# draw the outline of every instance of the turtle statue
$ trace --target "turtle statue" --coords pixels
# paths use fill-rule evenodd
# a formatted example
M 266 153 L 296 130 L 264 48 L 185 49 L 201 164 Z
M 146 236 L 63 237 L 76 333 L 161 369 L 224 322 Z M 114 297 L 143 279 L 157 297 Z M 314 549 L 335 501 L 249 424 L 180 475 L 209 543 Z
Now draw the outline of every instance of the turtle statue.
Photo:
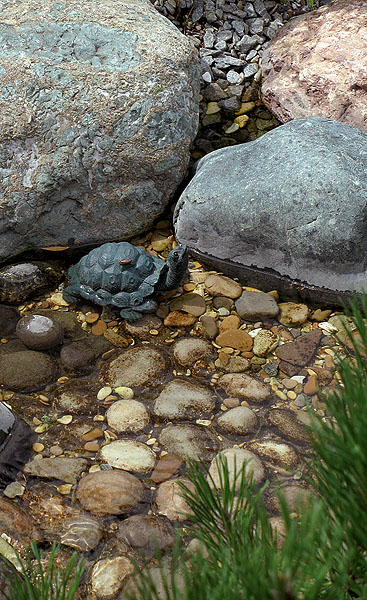
M 85 256 L 75 265 L 69 268 L 68 274 L 70 279 L 69 286 L 64 289 L 63 296 L 68 303 L 75 303 L 78 299 L 83 298 L 102 306 L 110 305 L 120 308 L 120 316 L 128 321 L 136 321 L 145 313 L 155 311 L 158 305 L 153 297 L 155 292 L 161 292 L 175 289 L 179 286 L 186 272 L 188 263 L 188 250 L 186 246 L 179 245 L 170 252 L 166 261 L 151 255 L 145 250 L 134 246 L 127 242 L 115 243 L 111 242 L 94 249 Z
M 13 480 L 22 466 L 28 459 L 31 453 L 32 444 L 36 436 L 27 423 L 13 413 L 7 405 L 0 401 L 0 489 L 3 489 L 9 482 Z

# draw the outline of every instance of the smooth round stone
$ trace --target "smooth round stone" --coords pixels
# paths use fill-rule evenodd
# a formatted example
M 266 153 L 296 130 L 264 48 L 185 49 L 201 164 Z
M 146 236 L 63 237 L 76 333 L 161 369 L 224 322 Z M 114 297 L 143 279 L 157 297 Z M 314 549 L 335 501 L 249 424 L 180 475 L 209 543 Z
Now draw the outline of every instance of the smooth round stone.
M 285 436 L 296 442 L 306 442 L 310 440 L 304 427 L 298 420 L 296 415 L 291 410 L 283 409 L 274 409 L 269 412 L 269 422 L 274 426 Z
M 198 338 L 193 338 L 183 338 L 176 342 L 173 349 L 173 354 L 176 361 L 183 367 L 189 367 L 199 360 L 213 354 L 213 348 L 209 341 Z
M 259 292 L 247 291 L 245 290 L 235 303 L 235 308 L 240 317 L 245 320 L 255 320 L 263 318 L 273 318 L 277 316 L 279 312 L 279 308 L 277 303 L 271 295 L 263 292 Z
M 238 316 L 236 315 L 229 315 L 222 319 L 219 325 L 220 334 L 224 333 L 231 330 L 236 330 L 239 328 L 240 324 L 240 320 Z
M 71 379 L 57 389 L 55 396 L 55 406 L 66 414 L 83 415 L 95 414 L 95 400 L 91 403 L 91 399 L 96 397 L 98 389 L 94 384 L 87 379 L 79 378 L 77 379 Z
M 111 405 L 107 411 L 106 415 L 108 426 L 119 433 L 127 432 L 136 433 L 141 431 L 146 427 L 149 422 L 149 415 L 144 405 L 140 402 L 130 399 L 126 400 L 118 400 Z
M 206 387 L 181 379 L 175 379 L 167 384 L 156 399 L 153 406 L 153 415 L 159 418 L 171 420 L 178 419 L 200 418 L 202 413 L 214 411 L 215 405 L 215 400 L 211 392 Z
M 214 481 L 215 486 L 219 489 L 221 489 L 221 484 L 218 466 L 222 463 L 218 462 L 223 459 L 227 461 L 230 483 L 233 484 L 235 480 L 235 475 L 239 473 L 245 461 L 246 462 L 245 473 L 247 478 L 251 477 L 256 484 L 258 484 L 264 479 L 264 470 L 261 461 L 256 455 L 249 451 L 239 448 L 229 448 L 221 452 L 213 459 L 209 469 L 209 473 Z M 237 492 L 240 484 L 240 478 L 237 478 L 235 486 Z
M 279 442 L 271 440 L 257 441 L 255 440 L 246 446 L 252 451 L 259 455 L 263 459 L 278 464 L 282 467 L 288 467 L 292 468 L 297 466 L 298 460 L 298 456 L 295 450 L 289 445 Z
M 162 354 L 155 349 L 140 347 L 142 348 L 134 348 L 125 350 L 115 359 L 110 362 L 103 371 L 102 376 L 103 381 L 110 384 L 113 388 L 122 386 L 129 387 L 141 386 L 154 381 L 159 380 L 159 376 L 163 373 L 167 366 L 166 360 Z
M 300 515 L 304 511 L 312 499 L 313 496 L 311 490 L 295 485 L 290 485 L 283 487 L 279 490 L 285 499 L 291 512 L 296 512 Z M 278 498 L 276 494 L 270 496 L 268 502 L 271 509 L 276 510 L 280 510 L 280 504 Z
M 279 338 L 276 334 L 269 330 L 260 330 L 254 339 L 253 350 L 255 355 L 260 357 L 264 357 L 270 352 L 276 348 L 278 344 Z
M 0 356 L 0 385 L 15 391 L 30 391 L 42 387 L 56 379 L 58 368 L 56 360 L 44 353 L 31 350 L 27 350 L 1 355 Z
M 80 480 L 76 493 L 76 497 L 85 509 L 97 515 L 110 514 L 116 515 L 128 512 L 137 505 L 138 505 L 142 497 L 144 488 L 141 482 L 135 477 L 129 473 L 120 471 L 108 471 L 102 470 L 94 473 L 90 473 Z
M 152 450 L 145 444 L 131 440 L 116 440 L 105 446 L 101 449 L 100 454 L 101 458 L 107 462 L 112 467 L 126 471 L 140 473 L 144 474 L 149 472 L 153 469 L 156 460 L 156 456 Z
M 185 327 L 193 325 L 196 321 L 196 317 L 187 313 L 180 311 L 173 311 L 168 314 L 164 320 L 164 325 L 174 327 Z
M 211 460 L 214 454 L 218 449 L 219 443 L 215 435 L 210 432 L 205 428 L 194 425 L 189 425 L 184 424 L 180 425 L 169 425 L 163 429 L 160 435 L 159 440 L 162 446 L 169 452 L 177 455 L 184 459 L 190 458 L 196 460 Z
M 155 555 L 156 549 L 162 549 L 173 546 L 176 538 L 175 531 L 169 520 L 165 518 L 152 515 L 134 515 L 126 519 L 119 525 L 118 538 L 125 544 L 141 552 L 148 557 Z
M 258 424 L 258 419 L 254 411 L 244 406 L 238 406 L 226 412 L 218 418 L 218 429 L 222 432 L 237 435 L 244 435 L 254 432 Z
M 239 397 L 257 403 L 263 403 L 267 401 L 271 394 L 271 388 L 267 385 L 258 380 L 243 373 L 229 373 L 224 375 L 218 380 L 218 386 L 223 387 L 229 396 Z
M 243 372 L 248 369 L 249 365 L 249 361 L 245 358 L 240 356 L 231 356 L 228 362 L 224 367 L 224 371 L 228 373 L 239 373 Z
M 31 315 L 26 315 L 19 320 L 16 327 L 16 333 L 19 338 L 28 348 L 36 350 L 45 350 L 53 348 L 61 344 L 64 338 L 64 331 L 61 325 L 52 319 L 42 315 L 35 314 Z
M 81 342 L 75 342 L 63 346 L 60 353 L 60 360 L 64 367 L 71 370 L 82 368 L 89 365 L 93 362 L 95 358 L 95 354 L 92 348 L 85 343 Z
M 234 305 L 234 301 L 230 298 L 229 298 L 222 296 L 218 296 L 213 298 L 213 307 L 217 309 L 224 308 L 230 311 L 233 309 Z
M 80 515 L 80 516 L 66 520 L 63 525 L 63 532 L 60 538 L 61 543 L 67 546 L 69 546 L 81 552 L 87 552 L 96 548 L 102 536 L 102 529 L 97 519 L 87 515 Z
M 130 559 L 122 555 L 111 558 L 107 558 L 99 560 L 94 564 L 91 575 L 90 581 L 93 594 L 100 600 L 112 600 L 118 592 L 127 579 L 134 571 L 134 567 Z
M 246 352 L 251 350 L 253 345 L 253 339 L 246 331 L 239 329 L 229 329 L 226 331 L 224 331 L 217 336 L 216 343 L 224 347 L 230 347 L 242 351 Z
M 280 312 L 279 321 L 284 325 L 290 327 L 294 327 L 299 326 L 306 322 L 308 318 L 309 313 L 309 309 L 307 305 L 303 304 L 299 304 L 291 302 L 279 303 Z
M 37 527 L 30 514 L 21 508 L 18 504 L 13 501 L 8 500 L 0 496 L 0 523 L 1 531 L 5 533 L 16 540 L 21 541 L 24 545 L 28 546 L 32 539 L 39 543 L 43 538 L 43 532 Z
M 153 314 L 145 314 L 136 322 L 126 322 L 125 327 L 126 331 L 133 337 L 146 338 L 151 338 L 151 334 L 149 332 L 153 329 L 159 330 L 162 326 L 162 322 L 160 318 Z
M 241 285 L 233 280 L 225 276 L 211 274 L 205 281 L 205 287 L 208 293 L 213 296 L 224 296 L 228 298 L 234 299 L 239 297 L 243 291 Z
M 150 477 L 152 481 L 156 483 L 160 483 L 167 480 L 174 474 L 179 470 L 183 463 L 182 459 L 176 455 L 172 454 L 165 454 L 160 456 L 159 460 L 155 467 L 153 472 Z
M 215 318 L 208 315 L 202 315 L 200 318 L 200 323 L 202 324 L 203 330 L 202 335 L 203 333 L 204 338 L 206 338 L 210 340 L 213 340 L 218 334 L 218 328 Z
M 173 299 L 170 303 L 170 310 L 173 311 L 177 310 L 186 312 L 197 317 L 203 315 L 206 310 L 206 304 L 204 298 L 199 294 L 192 292 L 190 292 Z
M 165 516 L 172 521 L 181 522 L 187 519 L 186 515 L 191 513 L 189 506 L 184 499 L 180 485 L 180 483 L 185 485 L 189 489 L 194 492 L 195 490 L 193 483 L 183 477 L 161 483 L 158 489 L 155 501 L 159 514 Z

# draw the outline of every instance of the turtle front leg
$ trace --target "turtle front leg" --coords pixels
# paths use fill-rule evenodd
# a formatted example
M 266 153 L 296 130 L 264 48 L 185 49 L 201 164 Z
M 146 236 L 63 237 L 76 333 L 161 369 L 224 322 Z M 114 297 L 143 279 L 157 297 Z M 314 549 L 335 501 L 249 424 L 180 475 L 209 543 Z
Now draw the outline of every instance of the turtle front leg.
M 76 304 L 81 299 L 80 290 L 80 286 L 78 285 L 71 285 L 67 287 L 66 287 L 63 292 L 63 296 L 64 300 L 70 304 Z
M 129 322 L 133 322 L 137 321 L 143 316 L 141 312 L 128 308 L 123 308 L 120 312 L 121 317 L 127 321 Z

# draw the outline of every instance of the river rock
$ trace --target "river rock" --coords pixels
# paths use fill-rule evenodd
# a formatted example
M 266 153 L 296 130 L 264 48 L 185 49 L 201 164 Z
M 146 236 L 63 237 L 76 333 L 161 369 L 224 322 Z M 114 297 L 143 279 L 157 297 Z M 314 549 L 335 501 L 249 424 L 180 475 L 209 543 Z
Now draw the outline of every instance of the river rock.
M 100 452 L 101 458 L 107 462 L 112 467 L 125 470 L 131 472 L 144 474 L 150 472 L 153 468 L 155 463 L 156 457 L 153 451 L 145 444 L 132 440 L 116 440 L 103 447 Z
M 189 458 L 196 460 L 210 460 L 219 447 L 219 443 L 216 437 L 205 428 L 194 425 L 188 425 L 169 425 L 162 430 L 160 435 L 159 440 L 163 447 L 170 453 L 176 454 L 185 460 Z
M 146 0 L 136 3 L 131 0 L 109 0 L 81 3 L 75 0 L 59 4 L 52 0 L 28 2 L 22 0 L 16 6 L 4 5 L 0 22 L 1 51 L 0 66 L 8 90 L 0 103 L 3 214 L 0 241 L 0 261 L 32 248 L 79 245 L 126 239 L 146 229 L 166 206 L 184 175 L 189 161 L 189 149 L 198 126 L 199 70 L 196 48 Z
M 264 318 L 273 318 L 277 316 L 279 312 L 279 308 L 274 298 L 270 295 L 263 292 L 254 292 L 245 290 L 235 302 L 235 307 L 238 314 L 243 320 L 256 320 Z
M 273 440 L 255 440 L 246 445 L 249 450 L 253 451 L 263 459 L 277 464 L 283 467 L 295 468 L 299 459 L 296 451 L 289 445 Z
M 215 399 L 209 389 L 203 386 L 181 379 L 175 379 L 167 384 L 156 399 L 153 406 L 153 413 L 156 418 L 169 420 L 180 419 L 200 418 L 203 413 L 213 412 L 215 405 Z
M 198 338 L 183 338 L 176 342 L 173 349 L 174 358 L 182 367 L 188 367 L 194 364 L 198 360 L 206 357 L 213 353 L 213 348 L 209 341 Z
M 268 353 L 276 348 L 280 337 L 270 330 L 261 329 L 257 334 L 254 339 L 253 351 L 255 355 L 261 357 L 265 357 Z
M 254 411 L 244 406 L 238 406 L 226 412 L 218 418 L 218 428 L 220 432 L 236 435 L 245 435 L 254 432 L 258 423 L 258 419 Z
M 256 379 L 246 374 L 240 373 L 229 373 L 224 375 L 218 380 L 218 386 L 223 387 L 228 395 L 236 397 L 237 396 L 256 403 L 263 403 L 267 401 L 271 394 L 271 388 L 267 385 Z
M 269 132 L 254 141 L 216 150 L 198 161 L 195 174 L 178 201 L 173 217 L 177 239 L 189 247 L 193 255 L 204 263 L 225 273 L 245 278 L 248 285 L 271 289 L 279 289 L 286 300 L 298 297 L 312 298 L 319 304 L 328 300 L 337 302 L 341 292 L 366 287 L 367 241 L 363 224 L 367 214 L 367 197 L 363 190 L 367 187 L 367 134 L 343 123 L 319 117 L 309 117 L 292 121 Z
M 39 542 L 43 540 L 43 534 L 36 526 L 30 515 L 14 502 L 0 497 L 0 523 L 1 531 L 7 535 L 20 541 L 24 544 L 28 546 L 32 540 Z
M 0 355 L 0 385 L 15 391 L 27 391 L 40 388 L 51 382 L 56 378 L 58 367 L 56 360 L 44 353 L 30 350 L 26 350 L 2 355 Z
M 61 543 L 65 545 L 76 549 L 81 552 L 87 552 L 96 548 L 102 536 L 102 529 L 98 520 L 88 515 L 81 515 L 75 518 L 71 518 L 66 520 L 63 525 L 63 532 L 60 537 Z
M 160 456 L 159 460 L 155 467 L 153 472 L 150 478 L 153 482 L 158 483 L 165 481 L 178 471 L 178 470 L 183 464 L 183 460 L 176 455 L 168 453 Z
M 134 568 L 133 564 L 129 558 L 125 556 L 115 556 L 115 557 L 98 560 L 93 566 L 90 579 L 92 592 L 97 599 L 100 600 L 110 600 L 115 597 L 117 593 L 130 575 L 134 572 Z
M 95 357 L 95 353 L 93 349 L 84 341 L 79 341 L 64 345 L 60 352 L 60 358 L 61 362 L 66 369 L 73 370 L 82 369 L 88 366 L 94 361 Z
M 205 281 L 205 287 L 207 292 L 213 296 L 223 296 L 232 299 L 237 298 L 241 295 L 242 291 L 241 287 L 238 283 L 227 277 L 219 275 L 209 275 Z
M 154 556 L 157 548 L 161 550 L 165 548 L 170 547 L 174 544 L 176 537 L 174 528 L 168 519 L 153 515 L 134 515 L 122 521 L 119 526 L 118 537 L 125 544 L 141 552 L 148 557 Z
M 108 426 L 119 433 L 127 432 L 136 433 L 142 431 L 150 421 L 148 412 L 143 403 L 130 399 L 123 399 L 115 402 L 108 408 L 106 415 Z
M 1 337 L 5 338 L 10 335 L 13 334 L 16 328 L 16 325 L 19 319 L 19 314 L 17 310 L 12 307 L 4 306 L 0 305 L 0 325 Z
M 143 485 L 137 478 L 129 473 L 121 471 L 101 471 L 86 475 L 79 483 L 76 493 L 76 497 L 85 509 L 97 515 L 111 514 L 116 515 L 124 513 L 129 511 L 139 503 L 143 494 Z
M 274 426 L 286 437 L 295 442 L 307 442 L 309 439 L 305 428 L 297 418 L 293 411 L 286 409 L 274 409 L 269 412 L 269 421 Z
M 159 486 L 155 500 L 159 514 L 165 516 L 171 520 L 181 522 L 187 519 L 186 515 L 191 513 L 188 503 L 184 499 L 180 483 L 183 484 L 193 492 L 195 491 L 193 483 L 184 477 L 164 482 Z
M 221 462 L 226 461 L 228 467 L 230 484 L 233 484 L 236 476 L 241 470 L 246 461 L 245 473 L 247 478 L 252 478 L 255 483 L 260 483 L 264 477 L 264 470 L 261 461 L 256 455 L 249 451 L 239 448 L 228 448 L 219 453 L 213 460 L 209 469 L 209 474 L 213 480 L 209 483 L 214 485 L 221 490 L 221 479 L 219 473 L 221 469 Z M 235 485 L 237 491 L 240 485 L 240 477 L 238 477 Z
M 279 120 L 283 122 L 307 116 L 318 116 L 329 117 L 367 131 L 367 102 L 366 83 L 367 57 L 365 51 L 366 41 L 364 33 L 367 26 L 367 14 L 364 0 L 336 0 L 331 4 L 300 16 L 280 28 L 263 54 L 262 63 L 263 82 L 261 90 L 263 102 Z
M 29 348 L 35 350 L 47 350 L 60 345 L 64 338 L 64 331 L 61 325 L 56 321 L 46 316 L 35 314 L 26 315 L 19 320 L 16 327 L 16 333 L 20 340 Z
M 114 387 L 126 386 L 127 387 L 141 386 L 155 381 L 167 366 L 166 360 L 162 354 L 157 350 L 150 348 L 139 347 L 141 348 L 130 348 L 124 351 L 115 359 L 110 362 L 102 372 L 102 378 L 104 382 L 110 384 Z
M 75 483 L 82 472 L 86 470 L 88 463 L 85 459 L 79 458 L 55 457 L 57 458 L 41 458 L 37 457 L 25 465 L 24 470 L 29 475 L 50 479 L 58 479 L 70 483 Z

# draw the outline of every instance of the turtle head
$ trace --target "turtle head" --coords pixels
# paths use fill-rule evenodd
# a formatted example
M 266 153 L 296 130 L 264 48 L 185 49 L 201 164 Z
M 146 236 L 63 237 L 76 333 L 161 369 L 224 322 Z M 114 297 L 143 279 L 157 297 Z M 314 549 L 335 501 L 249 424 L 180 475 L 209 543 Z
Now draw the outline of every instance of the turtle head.
M 165 280 L 162 285 L 162 290 L 172 290 L 178 287 L 182 281 L 187 270 L 188 264 L 188 249 L 184 244 L 180 244 L 171 251 L 168 256 L 167 261 L 168 268 L 165 274 L 166 275 Z

